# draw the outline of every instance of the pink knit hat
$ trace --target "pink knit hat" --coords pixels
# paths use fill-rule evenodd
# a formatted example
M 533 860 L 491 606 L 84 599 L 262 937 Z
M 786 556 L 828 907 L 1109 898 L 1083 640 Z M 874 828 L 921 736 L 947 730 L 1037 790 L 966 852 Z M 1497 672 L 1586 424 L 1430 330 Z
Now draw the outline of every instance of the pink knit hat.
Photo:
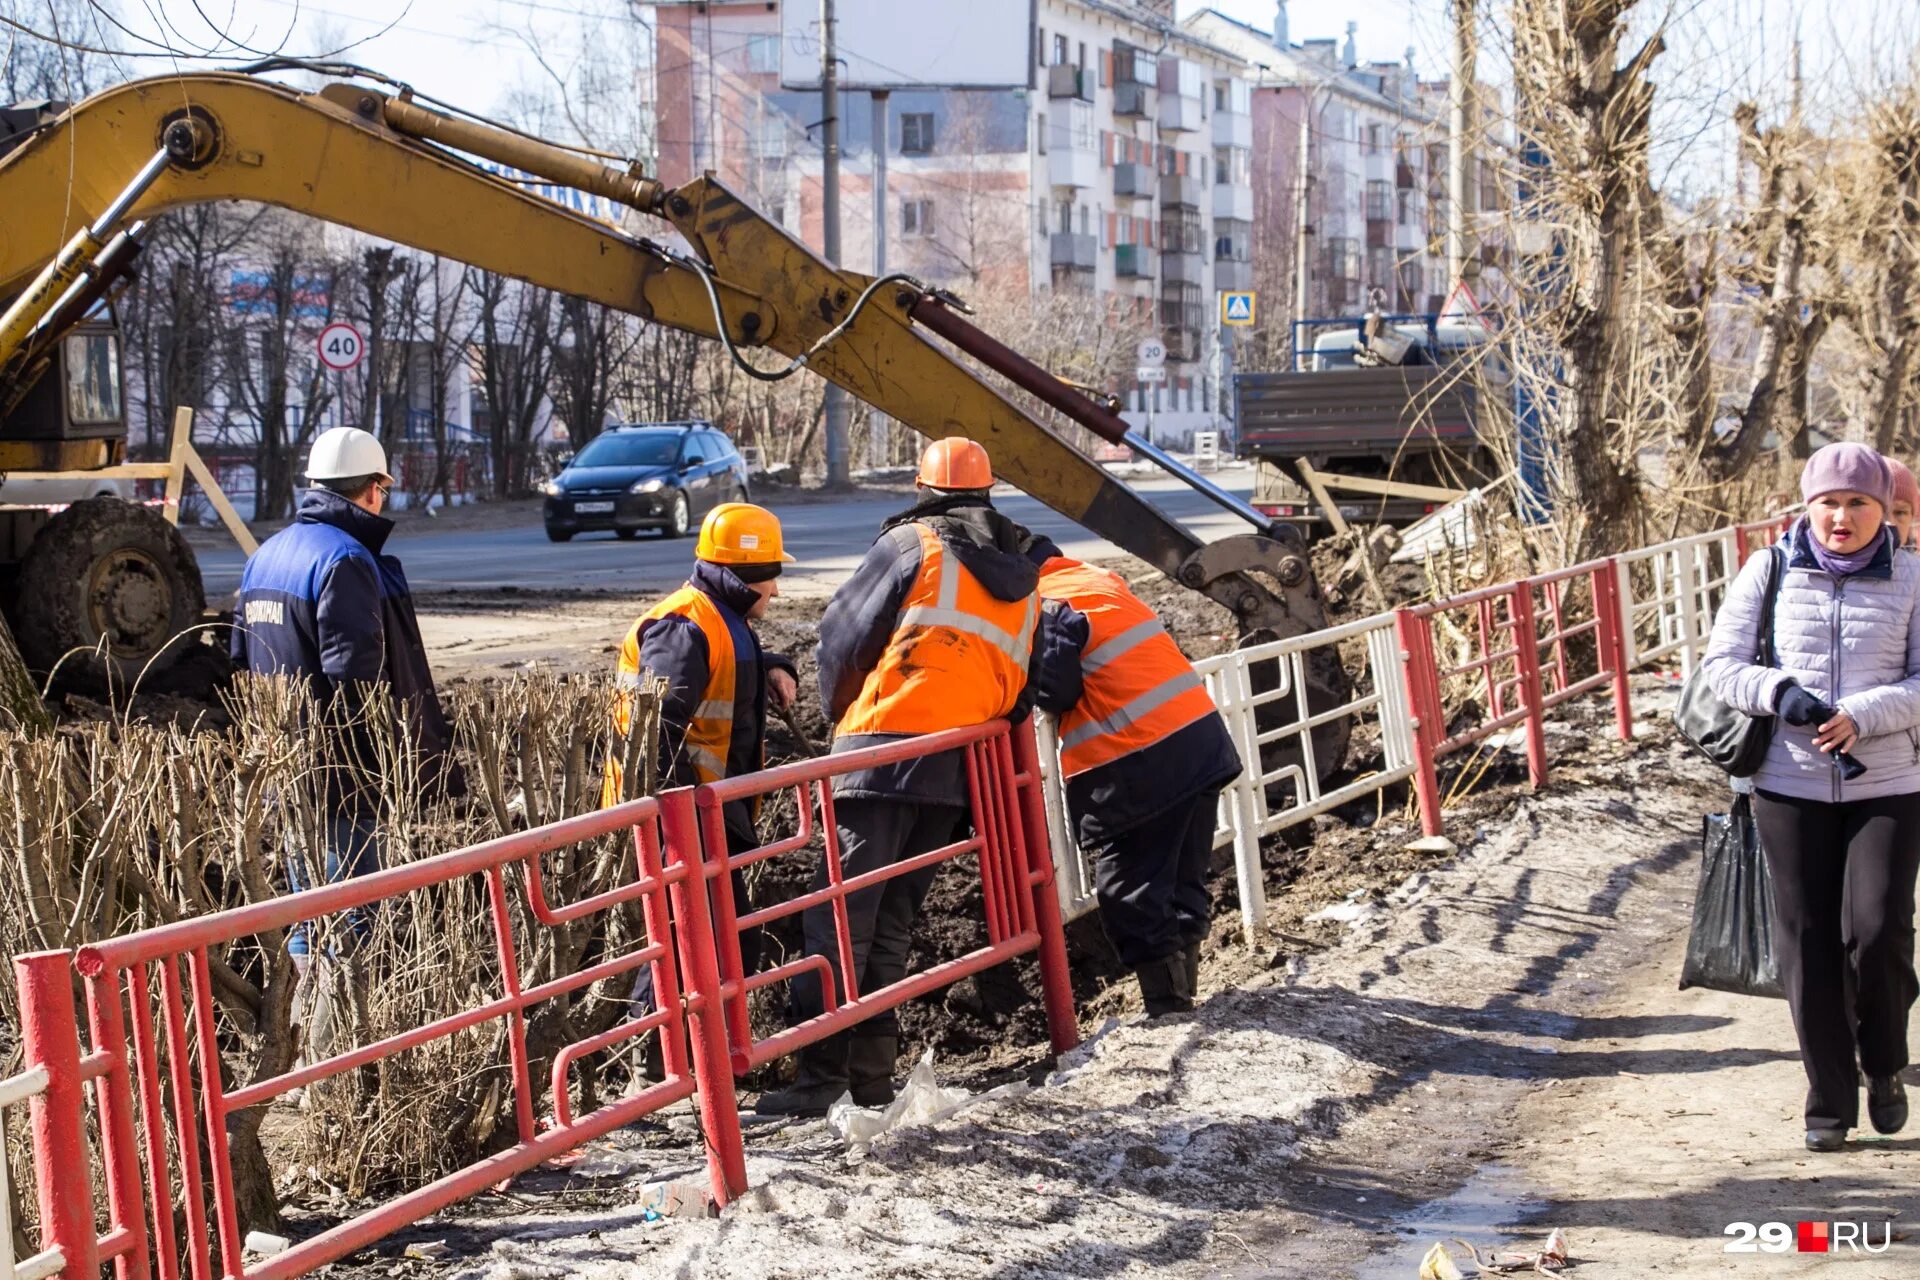
M 1915 512 L 1920 512 L 1920 483 L 1907 465 L 1895 459 L 1887 458 L 1893 477 L 1892 499 L 1896 502 L 1905 501 Z
M 1886 458 L 1867 445 L 1851 442 L 1841 442 L 1828 445 L 1815 452 L 1805 465 L 1801 479 L 1802 499 L 1809 503 L 1823 494 L 1839 491 L 1859 492 L 1876 500 L 1884 513 L 1890 506 L 1895 478 Z

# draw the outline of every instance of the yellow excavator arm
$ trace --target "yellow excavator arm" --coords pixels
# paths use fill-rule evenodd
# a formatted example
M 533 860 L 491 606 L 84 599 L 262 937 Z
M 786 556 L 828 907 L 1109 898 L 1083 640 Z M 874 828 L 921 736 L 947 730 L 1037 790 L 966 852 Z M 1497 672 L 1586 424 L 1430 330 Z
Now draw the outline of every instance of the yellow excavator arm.
M 1326 625 L 1298 535 L 1266 530 L 1205 544 L 995 389 L 962 356 L 972 356 L 1111 440 L 1123 438 L 1127 426 L 1107 408 L 1040 371 L 965 321 L 950 298 L 905 277 L 874 278 L 835 269 L 709 176 L 677 188 L 512 131 L 430 108 L 411 97 L 343 81 L 310 94 L 249 74 L 217 73 L 154 78 L 111 88 L 69 109 L 0 160 L 0 296 L 16 300 L 0 330 L 0 353 L 48 313 L 75 270 L 56 271 L 63 249 L 81 257 L 113 235 L 102 214 L 133 224 L 182 205 L 237 199 L 277 206 L 713 338 L 724 336 L 749 362 L 777 366 L 767 352 L 793 359 L 930 438 L 964 433 L 985 443 L 1001 478 L 1232 610 L 1245 633 L 1283 637 Z M 690 253 L 576 213 L 474 163 L 469 156 L 613 200 L 671 225 Z

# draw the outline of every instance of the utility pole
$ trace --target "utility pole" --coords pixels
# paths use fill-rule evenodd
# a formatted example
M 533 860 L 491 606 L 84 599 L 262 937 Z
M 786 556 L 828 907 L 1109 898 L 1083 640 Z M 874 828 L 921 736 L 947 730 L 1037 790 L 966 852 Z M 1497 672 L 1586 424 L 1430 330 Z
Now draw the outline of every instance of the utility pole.
M 1296 163 L 1296 270 L 1294 322 L 1309 319 L 1311 308 L 1310 195 L 1313 178 L 1309 158 L 1313 101 L 1316 90 L 1312 84 L 1302 84 Z M 1289 354 L 1289 368 L 1297 364 L 1297 354 Z
M 884 90 L 873 90 L 871 94 L 872 199 L 873 253 L 872 273 L 878 278 L 886 273 L 887 243 L 887 166 L 890 143 L 889 109 L 890 93 Z M 884 466 L 890 461 L 882 453 L 887 437 L 887 417 L 874 408 L 870 414 L 868 457 L 870 466 Z
M 1465 281 L 1468 247 L 1467 212 L 1466 208 L 1469 116 L 1472 102 L 1472 84 L 1475 73 L 1475 0 L 1450 0 L 1453 21 L 1451 70 L 1449 84 L 1449 110 L 1446 248 L 1450 291 Z
M 823 149 L 822 185 L 823 251 L 829 265 L 837 269 L 841 266 L 840 190 L 839 185 L 840 146 L 834 0 L 821 0 L 821 73 Z M 826 386 L 823 410 L 825 431 L 826 483 L 829 488 L 845 488 L 851 483 L 848 450 L 849 408 L 845 392 L 831 381 Z

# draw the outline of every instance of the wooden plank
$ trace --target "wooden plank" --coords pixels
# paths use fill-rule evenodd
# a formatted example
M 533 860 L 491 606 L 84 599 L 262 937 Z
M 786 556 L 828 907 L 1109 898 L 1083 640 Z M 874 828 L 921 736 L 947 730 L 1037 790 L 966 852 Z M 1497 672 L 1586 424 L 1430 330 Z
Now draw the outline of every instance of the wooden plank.
M 1336 534 L 1348 533 L 1349 526 L 1331 497 L 1319 474 L 1305 458 L 1298 458 L 1295 463 L 1302 478 Z
M 1440 487 L 1359 477 L 1348 477 L 1330 473 L 1317 473 L 1327 489 L 1356 492 L 1389 497 L 1398 497 L 1446 503 L 1456 501 L 1466 496 L 1467 490 Z
M 172 465 L 165 463 L 129 463 L 97 469 L 49 471 L 38 471 L 31 473 L 33 480 L 65 480 L 82 481 L 100 479 L 167 480 L 172 474 Z
M 179 519 L 180 502 L 184 486 L 184 451 L 189 450 L 191 429 L 194 412 L 191 407 L 181 406 L 176 409 L 170 441 L 170 456 L 164 478 L 166 482 L 163 498 L 163 513 L 166 519 L 177 526 Z

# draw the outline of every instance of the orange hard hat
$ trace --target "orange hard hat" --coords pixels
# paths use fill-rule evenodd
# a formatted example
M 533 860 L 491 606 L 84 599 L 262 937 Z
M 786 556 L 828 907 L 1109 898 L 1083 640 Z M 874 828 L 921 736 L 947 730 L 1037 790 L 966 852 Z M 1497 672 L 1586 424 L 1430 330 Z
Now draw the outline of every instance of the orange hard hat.
M 989 455 L 981 444 L 967 437 L 955 436 L 932 442 L 921 455 L 917 479 L 920 484 L 941 490 L 973 490 L 990 488 L 994 481 Z
M 765 508 L 748 503 L 730 502 L 715 507 L 703 521 L 695 551 L 697 559 L 720 564 L 737 565 L 793 562 L 794 558 L 784 552 L 781 526 L 777 517 Z

